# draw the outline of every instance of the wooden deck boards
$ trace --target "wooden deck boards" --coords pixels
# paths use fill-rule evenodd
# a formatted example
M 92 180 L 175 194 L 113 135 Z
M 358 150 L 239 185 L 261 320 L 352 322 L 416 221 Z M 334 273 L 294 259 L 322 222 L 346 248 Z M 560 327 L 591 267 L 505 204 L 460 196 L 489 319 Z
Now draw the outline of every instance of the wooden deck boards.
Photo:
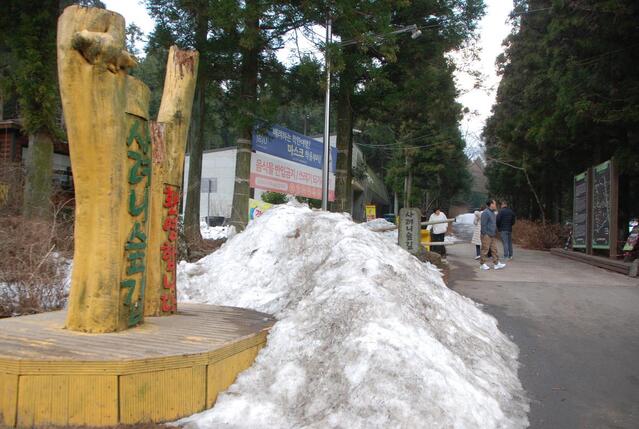
M 93 427 L 168 421 L 195 413 L 213 405 L 218 395 L 232 384 L 239 373 L 251 366 L 260 349 L 265 345 L 268 331 L 275 321 L 270 315 L 244 309 L 214 306 L 182 304 L 177 316 L 146 318 L 143 325 L 123 332 L 103 334 L 85 334 L 64 329 L 65 312 L 55 312 L 0 320 L 0 427 L 41 427 L 75 425 Z
M 270 315 L 245 309 L 191 304 L 182 304 L 177 315 L 166 317 L 146 318 L 143 325 L 123 332 L 102 334 L 85 334 L 64 329 L 65 312 L 61 311 L 28 316 L 0 319 L 0 358 L 23 359 L 99 361 L 104 360 L 123 360 L 157 358 L 176 355 L 204 353 L 246 337 L 255 335 L 270 328 L 274 321 Z

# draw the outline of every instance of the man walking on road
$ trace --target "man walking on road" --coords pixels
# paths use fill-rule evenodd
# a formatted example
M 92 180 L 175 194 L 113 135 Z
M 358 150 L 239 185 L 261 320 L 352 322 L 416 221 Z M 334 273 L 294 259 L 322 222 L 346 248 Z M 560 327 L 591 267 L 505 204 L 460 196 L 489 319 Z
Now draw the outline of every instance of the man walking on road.
M 514 211 L 508 207 L 506 201 L 501 201 L 501 208 L 496 218 L 496 224 L 502 240 L 504 251 L 504 260 L 510 260 L 513 258 L 512 239 L 512 228 L 516 221 L 516 217 Z
M 499 262 L 498 252 L 496 244 L 496 238 L 497 230 L 495 208 L 496 210 L 496 204 L 495 200 L 488 200 L 486 204 L 486 209 L 482 212 L 480 221 L 481 225 L 481 247 L 480 268 L 483 270 L 489 270 L 490 268 L 486 263 L 488 252 L 490 251 L 494 265 L 494 269 L 498 270 L 503 268 L 507 265 Z

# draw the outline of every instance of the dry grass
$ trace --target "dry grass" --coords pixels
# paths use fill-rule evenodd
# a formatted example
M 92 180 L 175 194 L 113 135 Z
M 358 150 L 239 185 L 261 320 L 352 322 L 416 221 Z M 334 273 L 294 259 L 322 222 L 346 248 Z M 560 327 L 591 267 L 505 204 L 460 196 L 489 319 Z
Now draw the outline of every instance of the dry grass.
M 197 241 L 193 240 L 187 243 L 186 244 L 187 251 L 179 254 L 180 260 L 185 260 L 189 262 L 194 262 L 218 250 L 226 241 L 226 239 L 220 239 L 216 240 L 208 239 L 202 239 Z
M 513 228 L 513 243 L 520 245 L 526 249 L 541 250 L 547 250 L 554 247 L 562 247 L 564 240 L 562 228 L 559 224 L 547 224 L 544 226 L 538 221 L 523 220 L 518 219 Z
M 68 267 L 66 260 L 72 258 L 73 240 L 72 234 L 73 224 L 72 219 L 62 215 L 62 210 L 55 210 L 50 220 L 30 220 L 17 215 L 4 214 L 0 218 L 0 234 L 3 238 L 0 242 L 0 300 L 0 317 L 35 313 L 54 310 L 62 308 L 66 299 L 65 283 Z

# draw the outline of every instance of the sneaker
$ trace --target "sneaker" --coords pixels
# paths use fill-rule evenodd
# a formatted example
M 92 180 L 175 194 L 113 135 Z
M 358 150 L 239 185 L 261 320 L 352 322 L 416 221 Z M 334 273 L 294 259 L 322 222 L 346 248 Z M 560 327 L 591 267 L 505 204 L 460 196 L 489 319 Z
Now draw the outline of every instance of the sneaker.
M 481 265 L 480 268 L 480 269 L 484 270 L 488 270 L 491 268 L 486 264 L 485 263 Z
M 480 259 L 480 256 L 477 256 L 473 259 L 478 260 Z
M 502 269 L 506 267 L 506 264 L 500 262 L 494 266 L 494 269 L 497 270 Z

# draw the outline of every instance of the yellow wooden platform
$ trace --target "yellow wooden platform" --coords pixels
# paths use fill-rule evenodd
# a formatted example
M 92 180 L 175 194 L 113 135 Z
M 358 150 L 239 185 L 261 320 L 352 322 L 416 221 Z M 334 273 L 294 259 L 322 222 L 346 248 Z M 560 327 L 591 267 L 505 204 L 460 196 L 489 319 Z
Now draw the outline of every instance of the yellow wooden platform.
M 219 393 L 232 384 L 238 373 L 251 366 L 260 348 L 265 344 L 267 333 L 274 321 L 269 315 L 245 309 L 204 305 L 182 304 L 178 314 L 170 317 L 146 318 L 143 325 L 123 332 L 103 334 L 84 334 L 63 329 L 66 312 L 61 311 L 0 320 L 0 427 L 66 426 L 102 426 L 169 421 L 201 411 L 213 405 Z

